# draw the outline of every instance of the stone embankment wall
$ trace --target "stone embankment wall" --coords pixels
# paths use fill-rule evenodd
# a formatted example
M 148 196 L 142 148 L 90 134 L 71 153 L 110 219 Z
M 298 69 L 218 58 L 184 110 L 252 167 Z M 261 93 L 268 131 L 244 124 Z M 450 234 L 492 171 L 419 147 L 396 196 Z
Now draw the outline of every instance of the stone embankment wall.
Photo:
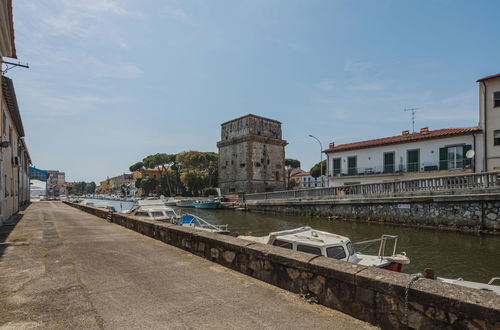
M 329 200 L 275 200 L 249 201 L 244 205 L 248 210 L 294 214 L 304 214 L 326 216 L 338 216 L 346 219 L 408 225 L 418 227 L 428 227 L 440 229 L 469 231 L 496 234 L 500 234 L 500 194 L 477 195 L 429 196 L 418 196 L 398 198 L 394 197 L 386 198 L 360 198 Z
M 427 279 L 419 279 L 412 283 L 408 293 L 408 305 L 405 304 L 406 287 L 412 278 L 410 275 L 357 265 L 342 261 L 247 241 L 233 237 L 204 232 L 161 222 L 145 220 L 116 213 L 111 213 L 91 207 L 68 203 L 67 204 L 122 226 L 192 253 L 232 269 L 295 293 L 313 296 L 321 304 L 384 328 L 405 329 L 407 318 L 410 329 L 490 329 L 500 327 L 500 295 L 493 293 L 446 284 Z M 405 305 L 408 309 L 408 318 L 405 315 Z

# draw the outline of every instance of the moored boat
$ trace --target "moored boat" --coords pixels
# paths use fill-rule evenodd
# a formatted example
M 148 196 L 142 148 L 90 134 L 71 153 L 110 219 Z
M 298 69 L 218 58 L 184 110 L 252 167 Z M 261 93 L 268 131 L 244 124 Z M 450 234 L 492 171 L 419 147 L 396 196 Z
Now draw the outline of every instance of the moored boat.
M 135 216 L 142 217 L 153 220 L 168 221 L 172 221 L 179 218 L 173 209 L 164 205 L 163 201 L 159 200 L 139 200 L 134 204 L 130 210 L 125 213 Z
M 228 225 L 214 225 L 199 217 L 195 215 L 189 214 L 185 214 L 180 219 L 172 220 L 172 223 L 186 227 L 190 227 L 199 230 L 222 234 L 229 234 Z
M 176 202 L 176 206 L 181 207 L 193 207 L 194 200 L 186 199 L 188 200 L 180 200 Z
M 176 206 L 177 201 L 174 199 L 170 199 L 168 200 L 163 200 L 164 204 L 167 206 Z
M 403 265 L 411 263 L 405 252 L 396 254 L 397 242 L 398 236 L 384 235 L 380 238 L 372 240 L 356 243 L 361 244 L 371 243 L 380 241 L 380 245 L 378 255 L 368 255 L 359 253 L 355 251 L 349 238 L 335 234 L 313 229 L 307 226 L 294 229 L 275 232 L 263 237 L 245 236 L 238 236 L 244 239 L 289 249 L 342 260 L 366 266 L 372 266 L 397 272 L 401 272 Z M 388 240 L 394 240 L 392 255 L 385 257 L 385 252 Z
M 436 280 L 441 282 L 446 283 L 477 289 L 487 291 L 491 291 L 500 294 L 500 285 L 498 285 L 492 284 L 496 281 L 500 281 L 500 277 L 494 277 L 487 283 L 476 282 L 463 280 L 462 278 L 454 279 L 450 279 L 438 277 L 437 276 Z
M 197 201 L 193 203 L 193 205 L 195 208 L 206 209 L 215 209 L 220 208 L 221 203 L 219 201 L 211 200 L 207 200 L 205 201 Z

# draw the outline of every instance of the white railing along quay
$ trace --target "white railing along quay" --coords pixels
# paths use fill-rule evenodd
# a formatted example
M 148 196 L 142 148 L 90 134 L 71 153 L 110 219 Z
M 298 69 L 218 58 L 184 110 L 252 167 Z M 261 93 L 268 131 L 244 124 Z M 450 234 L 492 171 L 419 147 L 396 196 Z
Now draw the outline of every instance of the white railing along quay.
M 500 172 L 484 172 L 482 173 L 477 173 L 438 177 L 424 178 L 392 182 L 384 183 L 361 184 L 337 187 L 317 188 L 261 193 L 246 194 L 240 197 L 240 201 L 270 200 L 303 199 L 334 198 L 349 195 L 367 196 L 368 195 L 393 195 L 416 192 L 426 192 L 437 191 L 445 193 L 460 190 L 481 190 L 491 188 L 500 187 Z

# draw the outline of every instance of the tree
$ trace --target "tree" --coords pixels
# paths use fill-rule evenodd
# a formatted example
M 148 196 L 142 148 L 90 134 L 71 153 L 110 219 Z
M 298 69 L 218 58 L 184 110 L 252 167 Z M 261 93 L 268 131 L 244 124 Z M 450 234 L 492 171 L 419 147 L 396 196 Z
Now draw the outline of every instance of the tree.
M 91 194 L 95 193 L 96 187 L 96 183 L 92 181 L 93 182 L 87 183 L 85 183 L 85 193 L 90 194 Z
M 142 169 L 144 167 L 144 163 L 142 162 L 138 162 L 134 164 L 129 167 L 129 170 L 132 172 Z
M 73 185 L 72 183 L 68 183 L 66 186 L 66 191 L 67 189 L 68 194 L 72 194 L 71 193 L 73 189 Z
M 176 159 L 176 154 L 157 153 L 157 154 L 147 156 L 143 159 L 143 163 L 145 167 L 152 168 L 160 168 L 160 176 L 165 178 L 166 187 L 168 190 L 168 195 L 172 195 L 172 188 L 170 182 L 169 176 L 167 174 L 169 167 L 175 163 Z M 163 194 L 167 194 L 167 190 L 161 187 L 161 191 Z
M 206 187 L 202 189 L 203 193 L 203 196 L 207 197 L 213 195 L 217 195 L 218 193 L 215 187 Z
M 324 160 L 321 162 L 321 166 L 320 168 L 320 163 L 316 163 L 310 170 L 310 175 L 316 178 L 320 177 L 322 171 L 323 175 L 326 175 L 326 160 Z M 321 172 L 321 168 L 322 166 L 322 170 Z
M 158 181 L 155 179 L 151 177 L 147 177 L 142 179 L 140 185 L 143 190 L 144 190 L 145 194 L 148 194 L 156 188 L 158 184 Z
M 286 158 L 284 163 L 286 168 L 291 169 L 296 168 L 300 168 L 301 164 L 299 160 L 288 158 Z

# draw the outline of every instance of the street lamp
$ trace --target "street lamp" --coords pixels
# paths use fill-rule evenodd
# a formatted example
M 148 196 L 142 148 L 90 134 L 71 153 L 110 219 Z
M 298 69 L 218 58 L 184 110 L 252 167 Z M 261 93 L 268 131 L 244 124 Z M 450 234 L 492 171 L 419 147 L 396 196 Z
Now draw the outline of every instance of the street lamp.
M 322 162 L 322 155 L 323 149 L 321 141 L 316 137 L 312 135 L 310 135 L 308 136 L 314 139 L 319 143 L 320 147 L 320 171 L 321 183 L 321 187 L 323 187 L 324 186 L 323 181 Z

